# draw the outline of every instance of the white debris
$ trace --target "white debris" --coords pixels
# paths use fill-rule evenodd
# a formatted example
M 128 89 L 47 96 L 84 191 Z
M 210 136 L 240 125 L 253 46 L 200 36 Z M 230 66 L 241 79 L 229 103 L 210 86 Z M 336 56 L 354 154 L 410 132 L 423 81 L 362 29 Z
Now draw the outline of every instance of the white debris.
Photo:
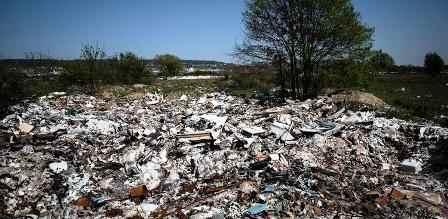
M 149 191 L 150 190 L 154 189 L 159 186 L 160 182 L 160 176 L 161 178 L 160 171 L 160 166 L 158 163 L 154 162 L 149 162 L 144 165 L 140 166 L 140 171 L 141 169 L 142 173 L 140 177 L 140 183 L 145 184 Z
M 426 127 L 421 127 L 419 131 L 419 137 L 420 139 L 424 139 L 425 137 Z
M 192 209 L 196 212 L 198 212 L 188 217 L 191 219 L 209 219 L 207 218 L 219 219 L 223 218 L 221 215 L 223 214 L 221 209 L 213 208 L 215 207 L 203 206 L 199 206 L 201 207 L 196 207 Z
M 54 92 L 50 93 L 50 96 L 58 97 L 63 96 L 67 95 L 66 94 L 66 92 Z
M 278 139 L 280 139 L 285 142 L 287 141 L 291 141 L 295 139 L 289 132 L 289 126 L 285 124 L 277 122 L 274 122 L 271 126 L 271 133 L 274 133 Z
M 158 207 L 158 205 L 151 203 L 147 201 L 145 201 L 141 203 L 140 206 L 144 214 L 145 218 L 149 218 L 151 215 L 151 213 L 155 211 Z
M 374 113 L 372 112 L 360 112 L 352 113 L 354 112 L 349 112 L 341 118 L 336 121 L 338 121 L 343 123 L 350 124 L 363 123 L 372 122 L 374 117 Z
M 188 99 L 189 98 L 185 95 L 182 95 L 180 98 L 181 101 L 187 101 Z
M 34 128 L 35 127 L 27 123 L 22 122 L 18 125 L 18 129 L 19 129 L 21 133 L 26 134 L 30 133 Z
M 226 116 L 218 116 L 214 114 L 206 114 L 199 117 L 202 118 L 211 122 L 215 124 L 214 125 L 210 130 L 206 130 L 206 131 L 210 131 L 214 139 L 217 139 L 221 133 L 222 130 L 224 125 L 226 122 L 228 117 Z
M 118 126 L 119 125 L 114 122 L 106 120 L 90 119 L 86 124 L 89 130 L 89 132 L 93 132 L 105 135 L 111 134 L 115 133 L 116 129 Z
M 68 168 L 68 166 L 67 162 L 63 161 L 59 162 L 57 162 L 51 163 L 49 165 L 49 167 L 53 172 L 58 174 L 67 170 Z
M 247 133 L 253 135 L 257 135 L 262 134 L 266 132 L 267 131 L 263 129 L 263 128 L 255 126 L 250 126 L 252 127 L 246 126 L 247 127 L 243 127 L 242 130 Z
M 402 161 L 400 164 L 400 169 L 405 172 L 408 172 L 413 174 L 417 174 L 422 171 L 422 164 L 420 161 L 410 158 L 412 159 L 407 159 Z

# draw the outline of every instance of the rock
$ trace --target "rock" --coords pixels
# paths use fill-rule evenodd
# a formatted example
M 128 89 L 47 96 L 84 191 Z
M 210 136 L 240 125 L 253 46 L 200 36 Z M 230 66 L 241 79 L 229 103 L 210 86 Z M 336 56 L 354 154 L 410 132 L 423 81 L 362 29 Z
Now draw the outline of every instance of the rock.
M 405 159 L 407 160 L 403 160 L 400 164 L 400 169 L 401 171 L 413 174 L 418 174 L 422 169 L 422 163 L 419 161 L 415 159 Z

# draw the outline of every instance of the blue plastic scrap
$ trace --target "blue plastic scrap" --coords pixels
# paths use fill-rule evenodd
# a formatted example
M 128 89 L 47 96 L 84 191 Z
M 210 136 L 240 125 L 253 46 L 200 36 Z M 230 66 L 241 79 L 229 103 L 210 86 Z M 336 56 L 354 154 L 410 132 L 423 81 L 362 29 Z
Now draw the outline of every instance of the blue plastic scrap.
M 261 192 L 264 193 L 274 193 L 274 187 L 271 185 L 267 185 L 263 191 Z
M 251 215 L 256 215 L 261 213 L 267 209 L 268 208 L 267 204 L 255 203 L 251 208 L 247 209 L 247 212 Z

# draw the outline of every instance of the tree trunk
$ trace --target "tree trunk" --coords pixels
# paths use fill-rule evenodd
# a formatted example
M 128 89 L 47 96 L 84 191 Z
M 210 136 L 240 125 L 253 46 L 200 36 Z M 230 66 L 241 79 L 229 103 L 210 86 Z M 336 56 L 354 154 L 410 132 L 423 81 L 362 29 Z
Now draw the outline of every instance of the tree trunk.
M 296 79 L 295 81 L 296 76 L 295 65 L 296 67 L 295 61 L 295 57 L 291 55 L 290 56 L 290 74 L 291 91 L 291 96 L 292 98 L 296 98 Z
M 283 70 L 283 59 L 280 58 L 278 62 L 279 73 L 280 79 L 281 93 L 281 97 L 283 101 L 285 100 L 286 96 L 285 83 L 286 79 L 285 75 L 286 76 Z
M 313 91 L 312 93 L 313 83 L 312 77 L 313 71 L 313 66 L 311 62 L 307 60 L 308 61 L 304 61 L 303 66 L 303 71 L 304 75 L 303 82 L 303 95 L 304 99 L 311 98 L 313 97 Z

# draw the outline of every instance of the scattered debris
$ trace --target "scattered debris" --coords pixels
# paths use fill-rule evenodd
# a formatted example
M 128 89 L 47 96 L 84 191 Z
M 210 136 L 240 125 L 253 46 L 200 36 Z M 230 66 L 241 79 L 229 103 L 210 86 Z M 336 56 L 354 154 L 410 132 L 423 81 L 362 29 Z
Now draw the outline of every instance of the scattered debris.
M 418 123 L 383 117 L 384 113 L 367 111 L 347 111 L 339 101 L 351 101 L 371 105 L 382 105 L 380 101 L 365 93 L 331 97 L 324 96 L 304 101 L 286 100 L 287 104 L 271 107 L 260 104 L 254 99 L 246 99 L 219 93 L 211 93 L 198 97 L 184 95 L 179 98 L 166 98 L 157 94 L 145 93 L 128 98 L 96 97 L 81 95 L 52 94 L 52 98 L 41 98 L 33 102 L 22 103 L 11 107 L 12 114 L 2 119 L 0 125 L 0 218 L 38 217 L 74 218 L 78 217 L 99 218 L 111 217 L 128 218 L 337 218 L 345 217 L 366 218 L 439 218 L 448 216 L 446 177 L 448 130 L 427 122 Z

